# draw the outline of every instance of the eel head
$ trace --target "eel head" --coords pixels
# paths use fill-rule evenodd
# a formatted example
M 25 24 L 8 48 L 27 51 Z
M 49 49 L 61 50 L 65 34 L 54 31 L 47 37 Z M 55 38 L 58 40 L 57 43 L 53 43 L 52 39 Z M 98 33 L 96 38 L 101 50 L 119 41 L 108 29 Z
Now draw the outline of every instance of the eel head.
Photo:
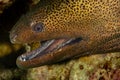
M 34 22 L 28 21 L 31 19 L 26 19 L 29 17 L 25 16 L 23 16 L 20 19 L 12 29 L 10 33 L 10 39 L 12 43 L 18 43 L 23 44 L 36 42 L 40 41 L 41 45 L 40 47 L 36 49 L 29 52 L 27 52 L 23 54 L 18 57 L 16 62 L 18 66 L 18 67 L 23 68 L 28 68 L 35 67 L 43 65 L 55 63 L 70 57 L 74 56 L 74 50 L 78 45 L 78 44 L 82 39 L 82 37 L 78 35 L 79 33 L 77 29 L 75 28 L 70 28 L 70 26 L 66 27 L 65 27 L 61 25 L 63 27 L 50 25 L 50 27 L 46 24 L 42 22 Z

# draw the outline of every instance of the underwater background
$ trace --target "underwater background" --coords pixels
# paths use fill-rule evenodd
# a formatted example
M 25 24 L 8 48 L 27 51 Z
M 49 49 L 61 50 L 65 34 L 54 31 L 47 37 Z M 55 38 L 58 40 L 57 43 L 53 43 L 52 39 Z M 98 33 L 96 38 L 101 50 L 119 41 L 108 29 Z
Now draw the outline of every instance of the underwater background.
M 22 53 L 26 51 L 24 46 L 16 44 L 12 44 L 10 41 L 9 36 L 9 32 L 13 26 L 18 20 L 21 16 L 22 15 L 26 13 L 32 7 L 37 4 L 40 0 L 0 0 L 0 80 L 120 80 L 120 52 L 103 54 L 99 54 L 88 56 L 78 58 L 73 60 L 65 61 L 62 62 L 57 64 L 47 66 L 47 65 L 35 68 L 32 68 L 24 70 L 21 69 L 16 66 L 16 58 Z

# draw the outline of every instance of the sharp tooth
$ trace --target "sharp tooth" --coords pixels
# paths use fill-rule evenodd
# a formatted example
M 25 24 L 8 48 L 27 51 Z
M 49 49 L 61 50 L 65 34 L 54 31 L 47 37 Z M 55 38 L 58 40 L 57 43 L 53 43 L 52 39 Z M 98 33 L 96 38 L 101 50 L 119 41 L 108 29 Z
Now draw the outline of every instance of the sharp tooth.
M 66 42 L 65 41 L 65 45 L 69 43 L 74 40 L 76 39 L 71 39 L 69 40 Z
M 59 45 L 55 48 L 56 50 L 68 44 L 75 39 L 70 39 L 65 42 Z
M 70 42 L 74 40 L 75 39 L 71 39 L 67 41 L 59 46 L 60 47 L 66 46 L 65 45 L 70 43 Z
M 32 55 L 32 57 L 30 54 L 29 59 L 31 59 L 35 57 L 43 51 L 54 42 L 54 40 L 50 40 L 50 41 L 45 42 L 45 45 L 44 43 L 42 47 L 41 45 L 41 48 L 34 51 Z M 33 54 L 34 54 L 34 55 L 33 56 Z M 41 53 L 41 55 L 42 55 L 42 54 Z
M 22 55 L 20 58 L 21 61 L 26 61 L 26 56 Z

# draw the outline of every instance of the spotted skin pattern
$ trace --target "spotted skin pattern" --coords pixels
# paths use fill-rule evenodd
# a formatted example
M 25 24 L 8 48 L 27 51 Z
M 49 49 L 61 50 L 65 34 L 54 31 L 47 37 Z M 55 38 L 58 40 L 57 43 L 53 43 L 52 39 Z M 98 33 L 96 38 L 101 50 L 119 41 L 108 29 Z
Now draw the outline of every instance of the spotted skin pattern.
M 82 39 L 79 43 L 68 46 L 64 48 L 60 51 L 60 50 L 44 55 L 30 61 L 27 61 L 23 62 L 18 60 L 17 63 L 24 68 L 25 67 L 34 67 L 57 62 L 63 60 L 67 58 L 77 57 L 88 54 L 99 53 L 103 53 L 120 51 L 120 0 L 41 0 L 40 2 L 33 10 L 29 11 L 26 15 L 22 16 L 12 29 L 10 33 L 10 38 L 12 43 L 32 43 L 32 42 L 48 40 L 60 38 L 76 38 L 81 37 Z M 44 24 L 44 28 L 41 32 L 37 32 L 33 30 L 34 25 L 38 23 L 42 23 Z

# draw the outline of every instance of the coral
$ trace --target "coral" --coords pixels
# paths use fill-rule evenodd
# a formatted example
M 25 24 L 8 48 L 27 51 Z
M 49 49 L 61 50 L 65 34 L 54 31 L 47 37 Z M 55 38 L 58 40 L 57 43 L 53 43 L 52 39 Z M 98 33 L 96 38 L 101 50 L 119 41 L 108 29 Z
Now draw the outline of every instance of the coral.
M 3 10 L 12 4 L 15 0 L 0 0 L 0 14 L 3 13 Z
M 109 53 L 107 54 L 101 54 L 93 55 L 82 57 L 81 57 L 78 59 L 73 60 L 66 62 L 61 63 L 63 64 L 57 64 L 46 66 L 44 66 L 36 68 L 30 69 L 28 70 L 27 79 L 30 80 L 118 80 L 120 79 L 119 75 L 120 77 L 120 53 Z

